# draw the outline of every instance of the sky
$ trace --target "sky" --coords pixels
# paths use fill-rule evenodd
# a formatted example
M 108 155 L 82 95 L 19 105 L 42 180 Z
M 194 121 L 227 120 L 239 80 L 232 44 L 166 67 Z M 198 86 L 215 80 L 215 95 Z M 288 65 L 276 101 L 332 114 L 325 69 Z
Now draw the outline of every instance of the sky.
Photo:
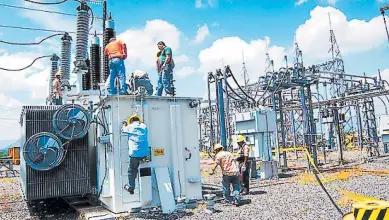
M 146 70 L 151 77 L 152 83 L 156 86 L 155 57 L 157 50 L 157 42 L 161 40 L 171 47 L 176 65 L 174 72 L 178 96 L 205 97 L 207 85 L 206 74 L 226 65 L 230 65 L 232 72 L 241 80 L 243 58 L 251 81 L 255 82 L 259 76 L 264 75 L 266 53 L 267 51 L 277 68 L 285 65 L 284 56 L 287 55 L 289 66 L 293 61 L 293 49 L 295 40 L 303 53 L 305 66 L 322 63 L 330 58 L 329 50 L 330 26 L 329 17 L 344 60 L 346 73 L 376 75 L 379 68 L 384 78 L 389 79 L 389 67 L 387 61 L 389 54 L 387 38 L 383 21 L 379 8 L 389 2 L 384 0 L 201 0 L 108 0 L 108 9 L 115 21 L 117 37 L 126 42 L 128 49 L 128 57 L 125 63 L 127 72 L 138 69 Z M 20 133 L 18 121 L 22 105 L 30 105 L 45 104 L 50 66 L 50 59 L 42 59 L 26 70 L 18 72 L 0 71 L 0 144 L 18 138 Z M 0 0 L 0 21 L 0 25 L 8 25 L 68 31 L 76 31 L 76 17 L 10 8 L 1 4 L 6 4 L 76 14 L 77 2 L 71 0 L 60 5 L 39 5 L 17 0 Z M 14 46 L 0 43 L 0 67 L 14 69 L 26 66 L 36 57 L 55 53 L 60 55 L 60 37 L 54 37 L 37 46 Z M 47 32 L 12 29 L 0 27 L 0 39 L 13 42 L 37 42 L 53 33 Z M 98 5 L 91 5 L 95 16 L 102 16 L 102 8 Z M 92 31 L 102 32 L 101 20 L 95 20 Z M 35 0 L 45 2 L 52 2 L 56 0 Z M 76 38 L 73 34 L 73 49 Z

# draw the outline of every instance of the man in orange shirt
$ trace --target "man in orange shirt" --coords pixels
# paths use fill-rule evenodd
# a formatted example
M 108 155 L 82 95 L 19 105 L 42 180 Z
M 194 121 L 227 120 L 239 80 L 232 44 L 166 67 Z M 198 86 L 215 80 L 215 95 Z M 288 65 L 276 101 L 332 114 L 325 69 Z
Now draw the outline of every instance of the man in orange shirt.
M 118 77 L 120 84 L 120 89 L 119 94 L 121 95 L 126 93 L 127 89 L 125 70 L 124 60 L 127 58 L 127 51 L 126 44 L 120 40 L 118 40 L 114 37 L 110 39 L 110 43 L 105 47 L 104 54 L 108 56 L 109 62 L 110 75 L 109 78 L 109 87 L 108 91 L 110 95 L 114 95 L 118 92 L 117 91 L 115 87 L 115 81 L 116 77 Z

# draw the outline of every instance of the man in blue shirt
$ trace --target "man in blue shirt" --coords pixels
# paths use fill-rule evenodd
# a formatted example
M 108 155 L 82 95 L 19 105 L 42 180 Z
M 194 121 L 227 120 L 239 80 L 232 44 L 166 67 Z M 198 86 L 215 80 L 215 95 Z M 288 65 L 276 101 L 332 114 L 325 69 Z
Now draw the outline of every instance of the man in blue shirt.
M 170 47 L 167 47 L 163 41 L 159 41 L 157 45 L 159 50 L 160 50 L 159 63 L 157 70 L 159 76 L 158 80 L 157 95 L 160 96 L 162 95 L 163 89 L 165 89 L 166 95 L 169 96 L 173 96 L 173 90 L 172 86 L 173 78 L 173 70 L 175 66 L 172 56 L 172 51 Z
M 137 175 L 140 161 L 144 159 L 149 153 L 148 134 L 148 130 L 147 126 L 143 123 L 141 118 L 135 114 L 128 119 L 127 123 L 123 123 L 122 132 L 128 134 L 129 155 L 130 159 L 129 163 L 128 172 L 129 184 L 127 184 L 123 187 L 131 194 L 134 194 L 135 183 L 135 179 Z

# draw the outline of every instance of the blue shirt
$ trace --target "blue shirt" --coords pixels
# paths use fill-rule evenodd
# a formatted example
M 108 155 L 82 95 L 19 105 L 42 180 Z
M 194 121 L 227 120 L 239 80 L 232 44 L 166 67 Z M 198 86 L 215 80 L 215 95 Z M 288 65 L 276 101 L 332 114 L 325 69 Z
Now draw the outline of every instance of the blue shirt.
M 122 132 L 128 134 L 129 156 L 132 157 L 144 157 L 148 156 L 149 152 L 148 135 L 148 130 L 147 126 L 143 123 L 141 123 L 136 121 L 131 124 L 127 126 L 122 128 Z

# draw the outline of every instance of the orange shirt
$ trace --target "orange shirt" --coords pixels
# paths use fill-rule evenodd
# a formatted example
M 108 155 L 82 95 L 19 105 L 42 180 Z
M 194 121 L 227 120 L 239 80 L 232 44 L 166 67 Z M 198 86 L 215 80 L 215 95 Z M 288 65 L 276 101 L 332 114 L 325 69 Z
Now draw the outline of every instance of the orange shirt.
M 125 59 L 127 54 L 126 53 L 126 45 L 120 40 L 116 40 L 111 42 L 105 47 L 104 54 L 107 55 L 108 55 L 109 59 L 116 58 L 118 58 Z
M 234 160 L 232 155 L 230 152 L 224 151 L 222 151 L 216 154 L 216 163 L 219 164 L 222 170 L 223 175 L 231 176 L 235 176 L 239 174 L 239 170 L 235 160 Z
M 53 91 L 54 95 L 58 94 L 61 95 L 60 90 L 60 83 L 59 79 L 55 78 L 53 81 Z

